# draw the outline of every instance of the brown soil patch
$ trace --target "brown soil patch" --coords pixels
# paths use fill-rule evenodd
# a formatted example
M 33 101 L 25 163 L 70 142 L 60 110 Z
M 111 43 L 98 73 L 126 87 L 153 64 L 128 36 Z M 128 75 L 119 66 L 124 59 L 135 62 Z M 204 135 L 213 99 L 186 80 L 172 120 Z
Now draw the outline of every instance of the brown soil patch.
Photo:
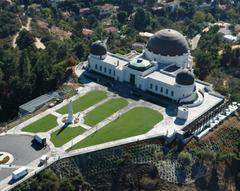
M 39 26 L 40 30 L 47 30 L 50 34 L 56 38 L 61 40 L 70 39 L 72 35 L 73 34 L 69 31 L 66 31 L 56 26 L 54 26 L 50 27 L 48 23 L 43 21 L 37 20 L 36 23 L 38 28 Z
M 8 162 L 10 159 L 10 158 L 11 157 L 7 156 L 2 160 L 1 159 L 0 164 L 4 164 Z

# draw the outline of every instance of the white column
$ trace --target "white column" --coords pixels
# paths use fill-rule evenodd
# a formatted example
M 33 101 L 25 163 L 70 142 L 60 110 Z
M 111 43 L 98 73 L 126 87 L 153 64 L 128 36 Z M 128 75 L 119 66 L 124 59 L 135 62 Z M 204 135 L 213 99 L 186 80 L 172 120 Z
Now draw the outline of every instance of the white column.
M 72 100 L 70 100 L 68 110 L 68 117 L 66 121 L 66 123 L 67 123 L 71 124 L 73 121 L 73 113 Z

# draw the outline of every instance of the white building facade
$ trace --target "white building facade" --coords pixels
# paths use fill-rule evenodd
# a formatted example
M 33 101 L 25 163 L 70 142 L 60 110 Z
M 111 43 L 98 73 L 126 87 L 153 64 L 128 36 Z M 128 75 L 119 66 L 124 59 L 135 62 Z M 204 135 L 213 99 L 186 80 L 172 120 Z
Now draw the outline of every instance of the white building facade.
M 93 43 L 88 60 L 90 70 L 112 78 L 117 81 L 124 82 L 128 82 L 140 89 L 144 91 L 148 91 L 171 99 L 178 102 L 193 102 L 198 98 L 198 94 L 192 69 L 192 59 L 187 41 L 183 35 L 174 30 L 168 29 L 164 29 L 154 34 L 149 40 L 143 53 L 130 59 L 124 56 L 114 54 L 107 52 L 107 48 L 105 44 L 100 41 Z

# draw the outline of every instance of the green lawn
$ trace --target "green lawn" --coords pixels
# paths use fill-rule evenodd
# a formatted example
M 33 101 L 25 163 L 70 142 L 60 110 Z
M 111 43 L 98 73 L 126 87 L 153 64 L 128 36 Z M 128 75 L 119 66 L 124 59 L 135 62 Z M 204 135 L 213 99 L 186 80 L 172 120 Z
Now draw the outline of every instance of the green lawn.
M 72 150 L 86 147 L 99 144 L 130 137 L 139 135 L 144 134 L 153 128 L 155 124 L 156 124 L 162 120 L 163 120 L 163 118 L 162 114 L 156 111 L 146 107 L 136 107 L 124 114 L 119 118 L 113 121 L 95 133 L 91 135 L 85 139 L 77 143 L 77 144 L 70 148 L 70 150 Z
M 50 139 L 52 142 L 56 147 L 60 147 L 74 138 L 79 135 L 85 132 L 85 129 L 81 127 L 66 127 L 66 128 L 61 131 L 62 130 L 58 130 L 52 133 L 51 135 L 51 139 Z
M 58 119 L 54 116 L 52 115 L 48 115 L 44 117 L 23 128 L 22 131 L 34 133 L 42 132 L 46 132 L 50 130 L 58 125 L 57 120 Z
M 86 114 L 85 120 L 85 124 L 90 125 L 88 126 L 93 126 L 110 116 L 119 110 L 127 106 L 128 105 L 128 101 L 122 98 L 116 98 L 108 101 L 98 107 Z
M 107 93 L 103 91 L 92 91 L 74 101 L 73 102 L 73 112 L 75 113 L 80 112 L 101 101 L 106 98 L 107 98 Z M 57 111 L 58 113 L 65 114 L 68 112 L 68 104 L 58 110 Z

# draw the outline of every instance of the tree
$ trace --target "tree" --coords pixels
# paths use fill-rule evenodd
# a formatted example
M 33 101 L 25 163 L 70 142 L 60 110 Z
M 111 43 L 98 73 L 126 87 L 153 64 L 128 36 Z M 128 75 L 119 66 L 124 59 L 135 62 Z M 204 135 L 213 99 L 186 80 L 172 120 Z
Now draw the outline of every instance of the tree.
M 148 24 L 149 26 L 150 21 L 150 17 L 149 13 L 146 13 L 144 9 L 140 8 L 139 7 L 136 11 L 134 18 L 134 26 L 137 30 L 141 30 L 145 29 Z
M 79 43 L 74 47 L 74 51 L 75 55 L 79 58 L 77 59 L 81 59 L 85 58 L 86 54 L 86 49 L 87 49 L 85 44 L 80 42 L 81 43 Z
M 205 13 L 201 11 L 196 11 L 194 15 L 193 14 L 193 19 L 196 23 L 200 23 L 204 22 L 205 18 Z
M 34 67 L 34 72 L 36 76 L 35 86 L 35 90 L 37 95 L 41 95 L 41 94 L 46 92 L 47 91 L 48 91 L 50 85 L 47 82 L 48 78 L 49 80 L 50 72 L 50 66 L 48 64 L 51 59 L 49 55 L 45 53 L 46 54 L 43 54 L 38 58 L 37 62 Z
M 19 62 L 19 76 L 24 79 L 29 78 L 31 74 L 31 66 L 30 61 L 28 55 L 26 51 L 23 51 L 21 54 L 21 56 Z
M 67 65 L 71 67 L 77 65 L 77 60 L 72 56 L 70 56 L 67 61 Z
M 196 35 L 201 32 L 201 28 L 198 23 L 192 22 L 187 26 L 186 26 L 184 30 L 184 34 L 187 34 L 187 36 L 192 38 Z
M 53 66 L 52 71 L 51 77 L 53 80 L 55 86 L 57 87 L 63 82 L 65 75 L 66 71 L 65 73 L 66 69 L 65 68 L 66 62 L 64 61 L 60 63 Z
M 4 76 L 2 69 L 0 67 L 0 80 L 3 80 L 3 74 Z
M 151 7 L 155 5 L 157 1 L 158 0 L 147 0 L 146 2 L 149 7 Z
M 98 20 L 95 15 L 91 15 L 87 17 L 87 23 L 89 24 L 89 28 L 95 28 L 98 24 Z
M 231 64 L 231 57 L 232 49 L 230 45 L 228 44 L 226 45 L 225 46 L 223 52 L 222 58 L 221 62 L 223 66 L 225 66 L 229 65 L 230 62 Z
M 127 18 L 127 12 L 123 11 L 120 11 L 117 15 L 118 22 L 122 24 L 124 24 L 126 22 Z
M 205 52 L 204 50 L 197 49 L 195 55 L 196 53 L 195 59 L 196 57 L 197 66 L 199 70 L 199 78 L 202 80 L 204 80 L 207 75 L 209 75 L 211 67 L 212 67 L 212 58 L 210 53 L 209 52 Z
M 18 46 L 20 50 L 21 48 L 21 50 L 26 48 L 33 44 L 35 41 L 35 40 L 31 33 L 24 29 L 19 33 L 19 35 L 16 41 L 16 42 Z
M 0 14 L 0 38 L 5 38 L 9 36 L 9 35 L 13 35 L 17 33 L 17 32 L 20 28 L 20 23 L 18 19 L 17 18 L 16 14 L 13 13 L 8 11 L 5 11 L 2 5 L 0 5 L 1 9 Z
M 74 191 L 75 190 L 73 185 L 67 180 L 63 180 L 65 181 L 61 182 L 60 186 L 59 191 Z
M 212 14 L 211 13 L 207 13 L 206 18 L 205 16 L 205 21 L 208 22 L 214 22 L 215 20 Z
M 62 43 L 62 45 L 61 43 L 57 50 L 56 61 L 59 62 L 65 59 L 67 55 L 68 51 L 68 49 L 67 44 Z
M 5 96 L 3 96 L 6 90 L 6 86 L 7 86 L 6 82 L 3 80 L 4 76 L 3 72 L 0 67 L 0 106 L 1 106 L 1 102 L 4 97 Z M 1 111 L 1 108 L 0 109 Z
M 133 5 L 132 1 L 126 0 L 120 0 L 119 4 L 120 6 L 120 10 L 125 11 L 129 14 L 131 14 L 133 11 L 134 6 Z

